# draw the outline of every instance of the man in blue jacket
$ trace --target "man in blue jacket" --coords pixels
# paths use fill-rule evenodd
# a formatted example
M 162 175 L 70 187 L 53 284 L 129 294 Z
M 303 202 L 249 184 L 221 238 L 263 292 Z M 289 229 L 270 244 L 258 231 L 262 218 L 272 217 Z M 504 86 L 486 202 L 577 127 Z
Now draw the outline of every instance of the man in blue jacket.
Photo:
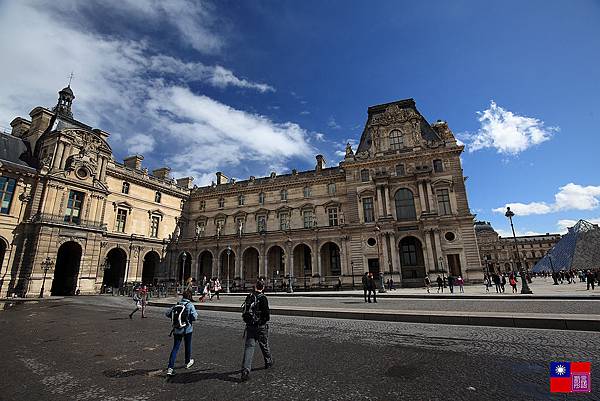
M 193 304 L 192 293 L 189 289 L 183 292 L 182 300 L 177 303 L 177 305 L 183 305 L 186 310 L 180 314 L 184 316 L 183 327 L 173 327 L 174 343 L 170 356 L 168 364 L 167 375 L 171 376 L 174 375 L 174 368 L 176 357 L 182 341 L 184 341 L 185 351 L 185 368 L 188 369 L 194 364 L 194 359 L 191 359 L 192 343 L 192 337 L 193 329 L 192 322 L 197 320 L 198 316 L 197 312 Z M 175 306 L 166 312 L 166 316 L 172 319 L 175 312 Z

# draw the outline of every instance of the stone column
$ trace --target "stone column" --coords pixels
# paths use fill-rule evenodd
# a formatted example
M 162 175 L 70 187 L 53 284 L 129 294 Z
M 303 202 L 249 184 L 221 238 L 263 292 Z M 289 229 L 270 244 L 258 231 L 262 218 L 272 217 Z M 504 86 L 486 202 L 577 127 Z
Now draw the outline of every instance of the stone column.
M 378 212 L 378 217 L 382 217 L 385 216 L 384 208 L 383 207 L 383 202 L 381 194 L 380 188 L 376 187 L 376 189 L 375 194 L 377 198 Z
M 435 260 L 433 252 L 433 245 L 431 244 L 430 235 L 430 230 L 425 230 L 424 232 L 424 236 L 425 248 L 424 257 L 426 257 L 429 262 L 430 263 L 426 263 L 426 273 L 429 273 L 435 270 L 437 261 Z M 432 263 L 431 261 L 433 261 L 433 265 Z
M 400 256 L 398 250 L 397 238 L 395 233 L 391 233 L 390 237 L 390 241 L 392 242 L 391 246 L 392 260 L 392 268 L 395 273 L 399 274 L 399 279 L 401 282 L 401 271 Z
M 429 180 L 424 183 L 429 201 L 430 207 L 430 211 L 434 211 L 437 210 L 437 203 L 431 186 L 431 182 Z
M 387 216 L 392 216 L 392 203 L 390 197 L 389 191 L 389 187 L 385 185 L 384 190 L 385 199 L 387 206 Z
M 389 263 L 388 252 L 387 233 L 382 232 L 379 237 L 382 243 L 381 249 L 382 255 L 382 260 L 381 262 L 382 266 L 380 266 L 380 271 L 385 273 L 389 273 Z
M 425 199 L 426 195 L 423 190 L 422 182 L 420 180 L 417 184 L 419 195 L 420 203 L 421 207 L 421 211 L 423 212 L 427 211 L 427 209 Z
M 53 163 L 53 167 L 54 169 L 58 169 L 60 167 L 61 161 L 62 156 L 64 148 L 64 143 L 59 141 L 56 148 L 54 155 Z
M 65 167 L 66 162 L 68 151 L 68 150 L 67 146 L 63 145 L 63 148 L 60 157 L 60 163 L 59 167 L 62 171 Z

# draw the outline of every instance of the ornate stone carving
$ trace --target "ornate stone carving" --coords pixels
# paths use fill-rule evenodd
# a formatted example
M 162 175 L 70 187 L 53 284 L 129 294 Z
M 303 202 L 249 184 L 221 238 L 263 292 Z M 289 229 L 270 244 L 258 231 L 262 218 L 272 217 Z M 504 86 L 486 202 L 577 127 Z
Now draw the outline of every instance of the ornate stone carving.
M 373 115 L 371 119 L 370 125 L 388 125 L 396 123 L 400 123 L 408 121 L 420 117 L 412 108 L 402 109 L 397 105 L 391 105 L 386 108 L 385 113 L 377 114 Z

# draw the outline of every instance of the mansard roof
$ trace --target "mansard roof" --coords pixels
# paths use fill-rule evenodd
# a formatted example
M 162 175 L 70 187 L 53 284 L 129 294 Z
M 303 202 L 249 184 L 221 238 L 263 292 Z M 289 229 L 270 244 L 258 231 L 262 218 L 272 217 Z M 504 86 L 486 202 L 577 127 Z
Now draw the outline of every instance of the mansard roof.
M 32 162 L 31 151 L 27 143 L 20 138 L 14 136 L 7 133 L 0 132 L 0 162 L 6 164 L 29 170 L 36 170 Z
M 441 140 L 440 136 L 435 131 L 417 109 L 414 99 L 410 98 L 393 102 L 372 106 L 368 108 L 368 115 L 366 124 L 361 137 L 357 152 L 368 151 L 371 145 L 371 133 L 368 128 L 373 125 L 385 125 L 393 119 L 393 115 L 405 111 L 413 111 L 419 119 L 419 128 L 422 138 L 427 141 L 437 141 Z

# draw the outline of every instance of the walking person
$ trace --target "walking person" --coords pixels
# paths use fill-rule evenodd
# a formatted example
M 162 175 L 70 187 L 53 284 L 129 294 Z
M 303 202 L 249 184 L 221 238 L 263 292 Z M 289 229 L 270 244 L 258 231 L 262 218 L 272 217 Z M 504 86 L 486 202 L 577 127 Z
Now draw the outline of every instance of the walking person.
M 371 303 L 371 293 L 373 296 L 373 303 L 377 303 L 376 297 L 377 287 L 376 282 L 375 280 L 372 272 L 368 273 L 367 283 L 367 287 L 368 295 L 367 294 L 368 303 Z
M 362 278 L 362 282 L 364 295 L 364 301 L 366 304 L 367 300 L 367 292 L 368 278 L 368 274 L 369 273 L 365 272 Z
M 503 293 L 505 292 L 506 278 L 504 274 L 502 274 L 500 278 L 500 282 L 501 292 Z
M 587 285 L 587 289 L 585 290 L 589 290 L 591 285 L 592 290 L 594 290 L 594 288 L 595 282 L 594 284 L 595 279 L 594 275 L 589 269 L 586 275 Z
M 214 283 L 214 292 L 211 297 L 211 300 L 216 294 L 217 300 L 220 300 L 219 294 L 222 289 L 222 287 L 219 279 L 217 278 L 215 278 Z
M 431 283 L 430 280 L 428 276 L 425 276 L 424 281 L 424 282 L 428 295 L 430 292 Z
M 247 381 L 252 367 L 252 362 L 256 345 L 257 342 L 262 353 L 266 369 L 273 367 L 273 361 L 268 339 L 268 334 L 270 315 L 270 311 L 267 297 L 264 293 L 264 283 L 260 280 L 255 283 L 253 292 L 249 294 L 244 302 L 242 317 L 246 324 L 245 335 L 244 352 L 242 364 L 241 381 Z
M 448 286 L 451 294 L 454 290 L 454 282 L 455 278 L 451 275 L 449 275 L 448 278 Z
M 174 375 L 174 367 L 177 355 L 182 341 L 184 342 L 185 352 L 185 368 L 188 369 L 194 364 L 194 359 L 191 358 L 192 348 L 192 339 L 193 327 L 192 322 L 198 319 L 198 315 L 193 303 L 192 291 L 187 290 L 183 293 L 181 301 L 167 311 L 165 315 L 172 320 L 172 333 L 174 338 L 174 342 L 168 362 L 167 375 L 171 376 Z
M 134 310 L 129 314 L 129 318 L 132 319 L 134 314 L 139 310 L 141 311 L 142 318 L 146 318 L 145 313 L 145 307 L 147 303 L 148 294 L 145 286 L 141 287 L 137 287 L 134 291 L 133 300 L 136 306 Z
M 516 293 L 518 292 L 517 287 L 517 282 L 515 277 L 512 273 L 509 278 L 509 284 L 511 285 L 512 289 L 512 293 Z
M 462 277 L 463 276 L 458 276 L 457 280 L 456 280 L 459 287 L 459 291 L 460 293 L 464 293 L 464 281 Z
M 436 281 L 438 286 L 437 289 L 437 293 L 441 293 L 440 292 L 441 289 L 442 294 L 444 289 L 443 285 L 443 281 L 442 277 L 438 275 Z
M 489 276 L 487 275 L 485 275 L 484 280 L 484 284 L 486 289 L 486 293 L 489 293 L 490 281 Z

